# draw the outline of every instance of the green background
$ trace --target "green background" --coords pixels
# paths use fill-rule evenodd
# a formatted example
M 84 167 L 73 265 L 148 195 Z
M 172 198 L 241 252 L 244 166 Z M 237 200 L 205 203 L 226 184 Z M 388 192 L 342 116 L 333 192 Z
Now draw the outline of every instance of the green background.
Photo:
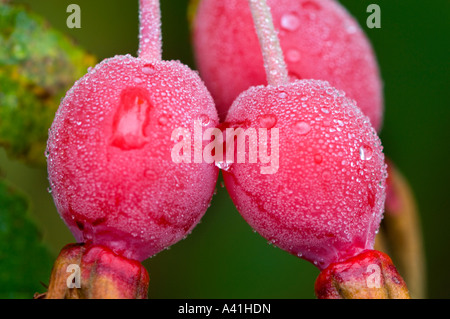
M 450 235 L 450 197 L 448 193 L 450 182 L 449 158 L 450 122 L 449 93 L 449 30 L 450 0 L 421 1 L 417 0 L 346 0 L 341 2 L 359 21 L 372 42 L 378 58 L 385 86 L 385 119 L 381 135 L 386 155 L 392 159 L 408 179 L 414 191 L 420 211 L 425 243 L 428 278 L 428 298 L 450 298 L 450 276 L 448 272 Z M 236 210 L 219 180 L 212 204 L 202 221 L 188 238 L 143 263 L 150 273 L 150 298 L 314 298 L 314 282 L 319 272 L 314 266 L 269 245 L 245 223 Z M 101 60 L 119 54 L 136 54 L 138 46 L 138 1 L 112 0 L 19 0 L 12 3 L 25 3 L 34 11 L 42 15 L 56 28 L 70 35 L 82 46 Z M 0 149 L 0 164 L 7 178 L 31 197 L 32 217 L 43 231 L 43 239 L 55 256 L 64 245 L 75 241 L 55 210 L 51 197 L 46 190 L 48 184 L 45 170 L 32 168 L 7 158 L 4 151 Z M 195 69 L 190 45 L 189 28 L 186 17 L 187 0 L 163 1 L 161 5 L 163 32 L 163 58 L 181 61 Z M 82 29 L 68 29 L 66 25 L 66 7 L 71 3 L 80 4 L 82 12 Z M 368 29 L 365 24 L 367 16 L 366 9 L 371 2 L 380 5 L 382 12 L 382 29 Z M 42 278 L 43 283 L 49 278 Z

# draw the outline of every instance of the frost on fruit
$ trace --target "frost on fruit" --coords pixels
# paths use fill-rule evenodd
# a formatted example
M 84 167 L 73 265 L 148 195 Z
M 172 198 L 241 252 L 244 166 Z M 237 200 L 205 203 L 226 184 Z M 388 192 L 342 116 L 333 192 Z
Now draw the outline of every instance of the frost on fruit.
M 386 170 L 381 143 L 369 120 L 351 100 L 343 96 L 326 82 L 311 80 L 303 80 L 282 86 L 254 87 L 241 94 L 231 107 L 225 124 L 248 122 L 255 128 L 260 126 L 260 118 L 268 114 L 277 118 L 274 127 L 279 129 L 279 171 L 272 175 L 261 175 L 259 169 L 262 163 L 234 163 L 228 171 L 223 172 L 226 186 L 238 210 L 247 222 L 264 237 L 278 247 L 312 262 L 322 269 L 331 263 L 344 259 L 366 249 L 373 249 L 375 235 L 382 217 L 384 206 Z M 283 99 L 279 98 L 280 91 L 287 96 Z
M 48 144 L 48 168 L 50 184 L 57 209 L 79 242 L 90 242 L 97 245 L 104 245 L 127 258 L 142 261 L 182 239 L 193 229 L 208 208 L 215 186 L 218 170 L 213 164 L 201 163 L 173 163 L 170 151 L 174 144 L 171 138 L 171 132 L 177 128 L 193 129 L 193 122 L 202 114 L 209 119 L 202 129 L 214 127 L 219 123 L 212 99 L 198 75 L 179 62 L 169 61 L 151 62 L 126 55 L 108 59 L 100 63 L 77 82 L 64 98 L 51 127 Z
M 381 126 L 383 110 L 382 84 L 376 58 L 370 43 L 355 19 L 335 0 L 268 0 L 272 14 L 291 80 L 308 79 L 325 80 L 338 89 L 346 92 L 347 96 L 357 101 L 358 105 L 378 131 Z M 261 51 L 247 0 L 230 0 L 225 2 L 217 0 L 201 0 L 198 6 L 192 29 L 194 49 L 197 65 L 200 73 L 216 102 L 220 117 L 224 119 L 235 98 L 250 87 L 267 83 Z

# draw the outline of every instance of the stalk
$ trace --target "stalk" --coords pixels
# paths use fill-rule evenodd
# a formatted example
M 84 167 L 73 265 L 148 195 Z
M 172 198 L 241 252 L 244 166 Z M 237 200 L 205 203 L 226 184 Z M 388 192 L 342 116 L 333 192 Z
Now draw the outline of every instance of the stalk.
M 140 0 L 140 10 L 139 19 L 140 23 L 139 36 L 139 50 L 138 54 L 140 58 L 147 60 L 155 60 L 159 61 L 162 60 L 162 44 L 161 21 L 160 3 L 159 0 Z
M 289 83 L 288 73 L 282 50 L 280 44 L 278 36 L 273 23 L 271 12 L 266 0 L 248 0 L 252 14 L 256 30 L 262 51 L 268 84 L 274 86 L 283 85 Z

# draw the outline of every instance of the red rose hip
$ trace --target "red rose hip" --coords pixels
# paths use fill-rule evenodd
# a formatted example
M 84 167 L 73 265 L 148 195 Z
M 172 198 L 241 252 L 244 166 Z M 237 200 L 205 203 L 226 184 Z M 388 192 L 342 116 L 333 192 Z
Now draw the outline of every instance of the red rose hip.
M 277 120 L 271 129 L 279 129 L 279 169 L 272 174 L 261 174 L 261 168 L 268 165 L 261 163 L 235 163 L 224 174 L 225 184 L 239 211 L 250 225 L 264 237 L 279 247 L 314 263 L 321 269 L 365 249 L 373 248 L 375 234 L 382 217 L 384 205 L 386 170 L 380 141 L 369 121 L 350 100 L 342 96 L 326 82 L 302 80 L 285 85 L 252 88 L 240 95 L 231 108 L 226 120 L 227 124 L 246 122 L 257 129 L 261 126 L 261 120 L 269 116 Z M 267 149 L 272 149 L 269 137 Z
M 198 164 L 174 163 L 171 158 L 171 131 L 181 126 L 192 130 L 194 120 L 201 116 L 209 116 L 211 126 L 218 122 L 213 102 L 199 77 L 185 66 L 177 62 L 149 61 L 129 56 L 119 56 L 102 62 L 76 83 L 63 100 L 50 131 L 48 146 L 48 168 L 50 185 L 57 209 L 79 242 L 91 242 L 107 246 L 126 257 L 142 261 L 183 238 L 197 223 L 207 208 L 213 193 L 218 171 L 213 164 Z
M 375 55 L 370 43 L 358 23 L 341 4 L 333 0 L 267 0 L 272 12 L 274 25 L 278 34 L 291 80 L 302 79 L 314 79 L 328 81 L 333 87 L 345 91 L 348 97 L 357 101 L 357 105 L 370 119 L 374 127 L 379 131 L 382 121 L 383 107 L 382 83 Z M 220 117 L 224 119 L 235 98 L 251 86 L 267 84 L 262 54 L 256 34 L 247 0 L 201 0 L 198 6 L 193 25 L 193 39 L 195 58 L 201 75 L 215 100 Z
M 316 285 L 316 293 L 319 298 L 354 298 L 378 296 L 400 298 L 409 298 L 404 281 L 398 281 L 399 276 L 391 260 L 373 249 L 375 236 L 383 215 L 387 172 L 381 143 L 369 120 L 353 102 L 327 82 L 315 80 L 299 80 L 289 83 L 282 51 L 272 23 L 270 10 L 265 0 L 248 0 L 261 46 L 269 85 L 252 87 L 238 96 L 230 109 L 224 125 L 262 132 L 267 129 L 271 138 L 259 138 L 258 145 L 259 162 L 255 163 L 235 160 L 224 172 L 225 185 L 238 210 L 251 227 L 273 244 L 316 265 L 322 272 Z M 268 150 L 276 157 L 275 165 L 268 171 L 263 149 Z M 378 271 L 373 275 L 379 279 L 384 275 L 385 281 L 375 279 L 375 286 L 367 280 L 372 274 L 365 274 L 374 269 Z M 245 150 L 251 152 L 254 142 L 250 141 Z M 388 294 L 392 287 L 398 294 Z
M 76 298 L 84 296 L 88 298 L 145 298 L 149 279 L 145 269 L 139 263 L 187 236 L 199 221 L 210 205 L 219 171 L 213 163 L 176 163 L 172 158 L 172 131 L 181 128 L 192 134 L 195 120 L 201 121 L 203 131 L 219 123 L 213 100 L 198 74 L 179 62 L 161 60 L 161 41 L 159 0 L 140 0 L 140 44 L 139 57 L 117 56 L 103 61 L 78 80 L 62 101 L 49 132 L 47 154 L 50 188 L 58 211 L 78 242 L 63 249 L 55 264 L 50 285 L 49 298 Z M 82 283 L 80 291 L 74 292 L 64 287 L 65 265 L 75 262 L 81 267 Z

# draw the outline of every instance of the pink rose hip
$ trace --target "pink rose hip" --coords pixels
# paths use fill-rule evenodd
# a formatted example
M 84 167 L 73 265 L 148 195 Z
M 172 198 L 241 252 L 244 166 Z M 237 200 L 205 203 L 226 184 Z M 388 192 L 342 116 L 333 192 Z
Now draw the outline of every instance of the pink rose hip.
M 140 0 L 140 40 L 139 57 L 117 56 L 105 60 L 92 69 L 71 88 L 62 101 L 50 130 L 47 148 L 48 175 L 51 190 L 57 210 L 79 243 L 64 247 L 55 263 L 49 286 L 48 298 L 146 298 L 149 277 L 141 262 L 186 237 L 197 224 L 210 205 L 219 171 L 212 162 L 175 162 L 172 157 L 172 149 L 175 143 L 172 132 L 181 129 L 193 135 L 195 121 L 202 122 L 201 131 L 214 127 L 219 121 L 213 100 L 198 74 L 179 62 L 161 60 L 160 6 L 158 0 Z M 66 284 L 67 266 L 73 264 L 80 266 L 82 285 L 74 290 Z
M 339 95 L 338 91 L 325 82 L 310 80 L 301 80 L 282 86 L 254 87 L 241 94 L 232 106 L 226 120 L 226 124 L 234 125 L 243 121 L 257 130 L 261 125 L 261 120 L 270 116 L 275 119 L 276 124 L 270 128 L 279 130 L 279 169 L 271 174 L 261 174 L 261 169 L 269 164 L 234 163 L 228 171 L 223 172 L 226 186 L 239 212 L 249 224 L 271 243 L 293 254 L 312 262 L 321 269 L 334 262 L 342 260 L 360 251 L 373 248 L 375 234 L 382 217 L 384 206 L 386 170 L 380 140 L 368 120 L 351 100 Z M 269 137 L 267 149 L 272 150 Z
M 142 261 L 183 238 L 197 223 L 207 208 L 213 193 L 218 172 L 214 165 L 174 163 L 171 157 L 171 149 L 174 143 L 171 139 L 172 130 L 179 127 L 185 127 L 192 130 L 194 120 L 205 114 L 211 119 L 209 127 L 218 122 L 213 102 L 198 76 L 179 62 L 151 62 L 128 56 L 119 56 L 102 62 L 76 83 L 62 102 L 50 131 L 48 146 L 48 168 L 50 185 L 57 209 L 79 242 L 91 242 L 107 246 L 126 257 Z
M 382 83 L 375 55 L 370 43 L 360 26 L 341 4 L 333 0 L 267 0 L 272 12 L 274 25 L 278 34 L 291 80 L 302 79 L 314 79 L 327 81 L 334 87 L 345 92 L 349 98 L 356 100 L 358 106 L 369 118 L 375 129 L 380 130 L 383 113 L 383 100 Z M 201 0 L 198 6 L 193 24 L 193 39 L 195 58 L 201 75 L 215 100 L 220 117 L 224 119 L 235 98 L 251 86 L 267 84 L 261 51 L 247 0 Z
M 345 97 L 343 93 L 324 81 L 314 80 L 298 80 L 290 82 L 281 47 L 273 25 L 271 12 L 266 0 L 248 0 L 264 60 L 268 86 L 254 86 L 239 95 L 230 108 L 224 126 L 260 132 L 258 139 L 258 162 L 239 161 L 239 151 L 234 153 L 234 159 L 223 173 L 226 187 L 239 212 L 252 228 L 273 244 L 316 265 L 321 271 L 315 286 L 317 298 L 409 298 L 408 290 L 389 257 L 373 249 L 375 236 L 383 215 L 387 172 L 380 140 L 370 122 L 353 101 Z M 270 150 L 272 160 L 269 171 L 265 151 Z M 246 151 L 254 150 L 255 141 L 249 140 Z M 269 137 L 262 137 L 264 130 L 268 131 Z

